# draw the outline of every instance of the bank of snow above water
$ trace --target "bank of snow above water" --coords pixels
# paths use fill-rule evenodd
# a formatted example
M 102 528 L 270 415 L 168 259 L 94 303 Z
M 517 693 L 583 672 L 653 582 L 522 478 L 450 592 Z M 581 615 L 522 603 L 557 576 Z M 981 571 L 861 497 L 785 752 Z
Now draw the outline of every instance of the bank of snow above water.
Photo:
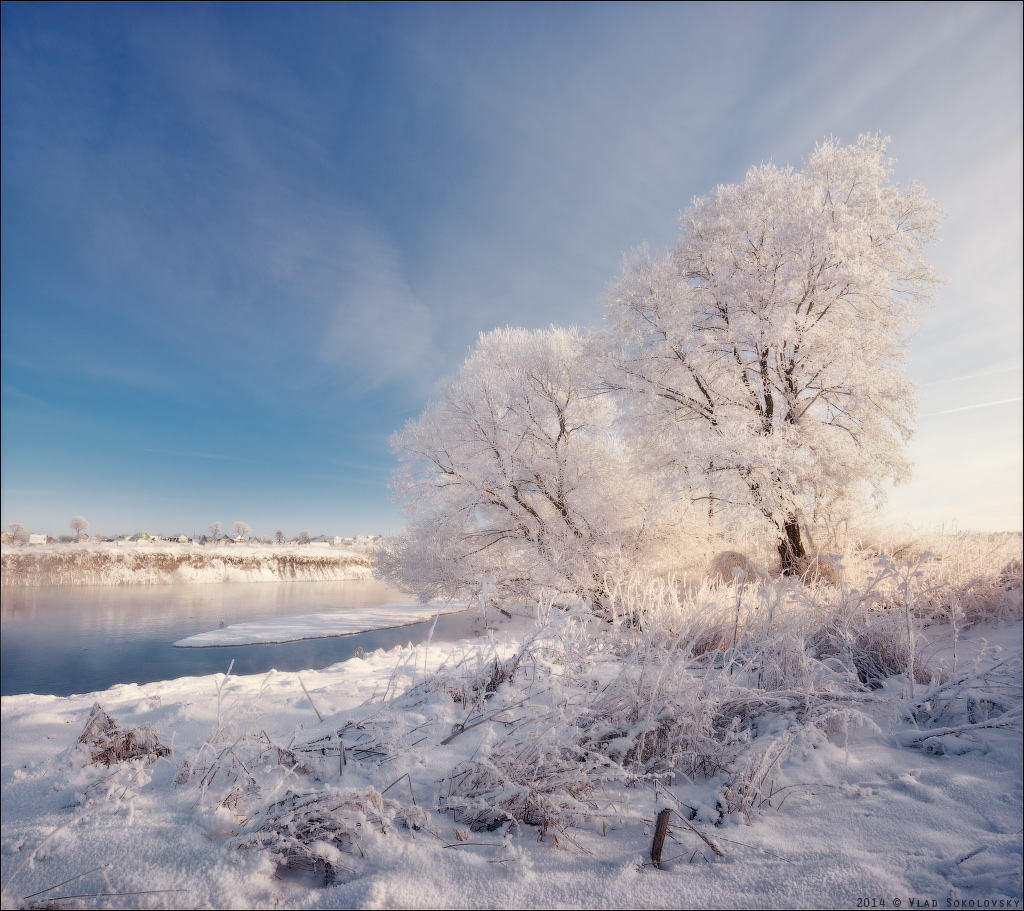
M 251 677 L 197 677 L 65 698 L 17 696 L 2 699 L 3 907 L 100 899 L 105 907 L 337 908 L 342 907 L 749 907 L 906 907 L 1021 908 L 1020 622 L 980 624 L 958 638 L 958 661 L 966 684 L 921 683 L 915 695 L 906 675 L 885 678 L 874 691 L 817 669 L 820 681 L 802 691 L 753 689 L 742 668 L 697 661 L 627 630 L 621 638 L 581 618 L 554 616 L 546 626 L 513 635 L 372 653 L 326 669 Z M 716 705 L 701 740 L 679 754 L 678 774 L 654 770 L 659 750 L 691 722 L 679 708 L 699 713 Z M 655 818 L 663 808 L 672 812 L 660 871 L 649 862 Z M 940 623 L 927 629 L 929 656 L 947 663 L 955 631 Z M 682 774 L 686 759 L 717 750 L 719 762 Z M 998 718 L 994 700 L 1017 715 L 1009 726 Z M 974 692 L 973 709 L 952 704 Z
M 324 669 L 250 677 L 198 676 L 71 697 L 12 696 L 2 698 L 2 847 L 0 865 L 4 908 L 99 900 L 107 907 L 337 908 L 342 907 L 1021 908 L 1024 669 L 1020 556 L 988 551 L 984 560 L 843 561 L 839 585 L 806 586 L 792 578 L 748 585 L 677 585 L 660 577 L 609 577 L 604 616 L 593 616 L 581 603 L 562 611 L 541 603 L 485 638 L 374 652 Z
M 31 547 L 4 547 L 1 553 L 3 586 L 86 585 L 142 585 L 184 583 L 335 581 L 367 579 L 371 577 L 371 564 L 366 548 L 246 545 L 205 546 L 161 542 L 141 545 L 55 545 Z
M 299 616 L 291 616 L 231 625 L 176 641 L 174 645 L 181 648 L 200 648 L 265 644 L 276 644 L 301 640 L 345 636 L 371 631 L 396 628 L 426 621 L 440 615 L 459 612 L 467 609 L 467 604 L 453 604 L 398 602 L 340 612 L 335 611 Z

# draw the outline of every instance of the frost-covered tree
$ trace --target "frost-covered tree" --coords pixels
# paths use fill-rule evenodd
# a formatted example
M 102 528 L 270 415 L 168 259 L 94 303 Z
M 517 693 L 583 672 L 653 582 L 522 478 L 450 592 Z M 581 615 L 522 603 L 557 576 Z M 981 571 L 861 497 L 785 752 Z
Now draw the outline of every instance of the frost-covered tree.
M 24 525 L 16 522 L 8 525 L 8 532 L 12 541 L 19 544 L 27 543 L 29 539 L 29 535 Z
M 222 528 L 222 524 L 220 521 L 212 522 L 208 529 L 211 536 L 216 542 L 220 537 Z
M 249 525 L 242 521 L 236 521 L 233 526 L 236 538 L 245 538 L 250 535 L 251 529 Z
M 832 139 L 817 147 L 801 171 L 767 165 L 748 171 L 745 181 L 696 200 L 681 219 L 681 241 L 662 259 L 643 251 L 634 255 L 608 297 L 607 312 L 613 352 L 609 383 L 626 393 L 630 417 L 654 461 L 671 466 L 696 498 L 711 498 L 719 508 L 741 507 L 759 513 L 775 533 L 784 571 L 795 571 L 805 553 L 799 519 L 807 501 L 866 484 L 880 497 L 885 479 L 903 480 L 910 469 L 904 452 L 915 408 L 914 390 L 903 374 L 907 327 L 941 281 L 922 256 L 923 246 L 934 237 L 942 212 L 918 184 L 905 189 L 890 183 L 891 165 L 883 138 L 868 136 L 845 148 Z
M 286 539 L 284 533 L 282 529 L 277 529 L 275 536 L 275 543 L 279 545 L 284 544 Z
M 73 516 L 70 521 L 70 527 L 75 533 L 75 540 L 77 541 L 80 537 L 81 533 L 89 527 L 89 523 L 83 516 Z
M 644 523 L 650 519 L 643 480 L 630 477 L 622 445 L 611 433 L 615 404 L 609 396 L 595 394 L 594 359 L 587 354 L 587 341 L 575 330 L 552 329 L 548 331 L 498 330 L 483 335 L 457 375 L 443 382 L 434 401 L 391 440 L 403 464 L 392 481 L 393 492 L 410 519 L 404 534 L 375 554 L 375 572 L 386 581 L 421 597 L 474 597 L 484 585 L 496 600 L 522 599 L 542 593 L 566 597 L 599 598 L 602 573 L 614 555 L 640 548 Z

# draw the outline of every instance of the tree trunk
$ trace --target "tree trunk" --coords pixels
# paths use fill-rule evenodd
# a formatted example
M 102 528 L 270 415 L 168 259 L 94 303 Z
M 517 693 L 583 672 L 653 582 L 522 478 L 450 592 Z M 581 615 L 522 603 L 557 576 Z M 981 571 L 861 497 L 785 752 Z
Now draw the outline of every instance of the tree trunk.
M 802 541 L 798 520 L 795 515 L 788 515 L 782 527 L 778 545 L 782 571 L 784 575 L 800 574 L 802 568 L 800 564 L 806 556 L 806 551 Z

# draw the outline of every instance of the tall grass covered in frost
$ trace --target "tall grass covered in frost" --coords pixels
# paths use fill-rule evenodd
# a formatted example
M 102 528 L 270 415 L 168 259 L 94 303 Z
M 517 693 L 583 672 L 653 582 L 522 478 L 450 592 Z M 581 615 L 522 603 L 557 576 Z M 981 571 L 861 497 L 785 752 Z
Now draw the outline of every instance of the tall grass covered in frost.
M 199 809 L 230 821 L 230 836 L 239 849 L 263 852 L 280 866 L 328 880 L 358 875 L 366 855 L 391 838 L 434 838 L 448 847 L 488 846 L 501 854 L 525 833 L 563 849 L 584 850 L 583 835 L 629 826 L 647 827 L 669 807 L 709 861 L 725 853 L 715 828 L 731 820 L 747 821 L 788 799 L 787 762 L 860 726 L 892 725 L 884 734 L 906 747 L 939 754 L 973 749 L 988 728 L 1021 729 L 1022 671 L 1020 658 L 981 653 L 968 660 L 957 653 L 957 639 L 971 624 L 1018 622 L 1022 616 L 1020 535 L 989 539 L 958 536 L 939 552 L 921 548 L 896 555 L 864 549 L 832 561 L 837 582 L 809 584 L 800 578 L 738 572 L 731 583 L 624 571 L 606 575 L 601 615 L 582 605 L 531 604 L 534 625 L 524 634 L 460 642 L 436 670 L 426 671 L 419 650 L 401 654 L 383 690 L 357 709 L 331 715 L 298 679 L 291 697 L 313 709 L 293 731 L 269 733 L 260 718 L 261 693 L 236 699 L 226 677 L 218 681 L 216 723 L 206 741 L 161 760 L 176 763 L 175 787 Z M 940 638 L 953 643 L 940 654 L 932 645 Z
M 634 573 L 608 574 L 604 615 L 534 603 L 536 621 L 530 633 L 502 644 L 492 639 L 458 647 L 438 670 L 425 675 L 415 662 L 397 665 L 387 690 L 355 712 L 324 719 L 273 754 L 289 764 L 289 788 L 268 772 L 266 801 L 256 780 L 239 791 L 235 769 L 265 766 L 267 737 L 232 738 L 232 754 L 207 750 L 232 768 L 218 795 L 208 768 L 205 802 L 231 809 L 240 823 L 239 846 L 270 851 L 279 862 L 338 876 L 357 865 L 366 819 L 380 832 L 468 844 L 474 831 L 500 832 L 503 842 L 526 829 L 555 845 L 573 849 L 581 831 L 602 831 L 607 824 L 650 824 L 654 807 L 667 801 L 717 855 L 714 827 L 731 816 L 746 820 L 787 798 L 780 769 L 788 758 L 883 715 L 900 718 L 895 735 L 905 746 L 940 753 L 956 748 L 987 727 L 1021 728 L 1021 661 L 960 662 L 954 653 L 937 660 L 928 642 L 939 626 L 953 637 L 979 621 L 1008 622 L 1022 617 L 1018 537 L 999 542 L 959 541 L 938 556 L 923 550 L 898 557 L 862 551 L 835 561 L 836 585 L 754 574 L 759 581 L 726 583 Z M 196 777 L 195 757 L 184 760 L 182 780 Z M 428 755 L 429 781 L 417 775 Z M 237 755 L 244 747 L 260 762 Z

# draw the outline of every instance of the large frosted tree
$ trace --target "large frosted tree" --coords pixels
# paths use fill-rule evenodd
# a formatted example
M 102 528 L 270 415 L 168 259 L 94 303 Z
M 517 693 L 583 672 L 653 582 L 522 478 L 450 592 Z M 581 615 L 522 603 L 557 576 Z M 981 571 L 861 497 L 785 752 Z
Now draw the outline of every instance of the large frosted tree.
M 553 328 L 548 331 L 498 330 L 483 335 L 457 375 L 441 384 L 435 400 L 392 441 L 403 464 L 393 480 L 394 493 L 410 519 L 404 534 L 377 554 L 374 568 L 380 577 L 421 597 L 473 597 L 485 583 L 498 600 L 527 598 L 541 594 L 599 600 L 603 573 L 617 557 L 635 555 L 652 525 L 644 480 L 631 476 L 622 446 L 612 433 L 614 401 L 596 391 L 595 360 L 588 353 L 588 342 L 577 331 Z
M 695 200 L 681 220 L 681 240 L 664 258 L 653 257 L 645 250 L 633 255 L 607 299 L 612 356 L 608 384 L 625 392 L 632 426 L 646 439 L 646 452 L 684 481 L 694 498 L 710 498 L 722 509 L 738 508 L 760 514 L 775 534 L 784 571 L 796 571 L 805 553 L 799 517 L 808 500 L 866 484 L 880 497 L 885 479 L 904 480 L 910 471 L 904 448 L 910 435 L 916 397 L 904 373 L 907 328 L 941 281 L 922 256 L 924 244 L 933 239 L 942 212 L 918 184 L 905 189 L 893 184 L 885 140 L 867 135 L 848 148 L 833 140 L 818 146 L 801 170 L 764 165 L 749 171 L 744 181 Z

